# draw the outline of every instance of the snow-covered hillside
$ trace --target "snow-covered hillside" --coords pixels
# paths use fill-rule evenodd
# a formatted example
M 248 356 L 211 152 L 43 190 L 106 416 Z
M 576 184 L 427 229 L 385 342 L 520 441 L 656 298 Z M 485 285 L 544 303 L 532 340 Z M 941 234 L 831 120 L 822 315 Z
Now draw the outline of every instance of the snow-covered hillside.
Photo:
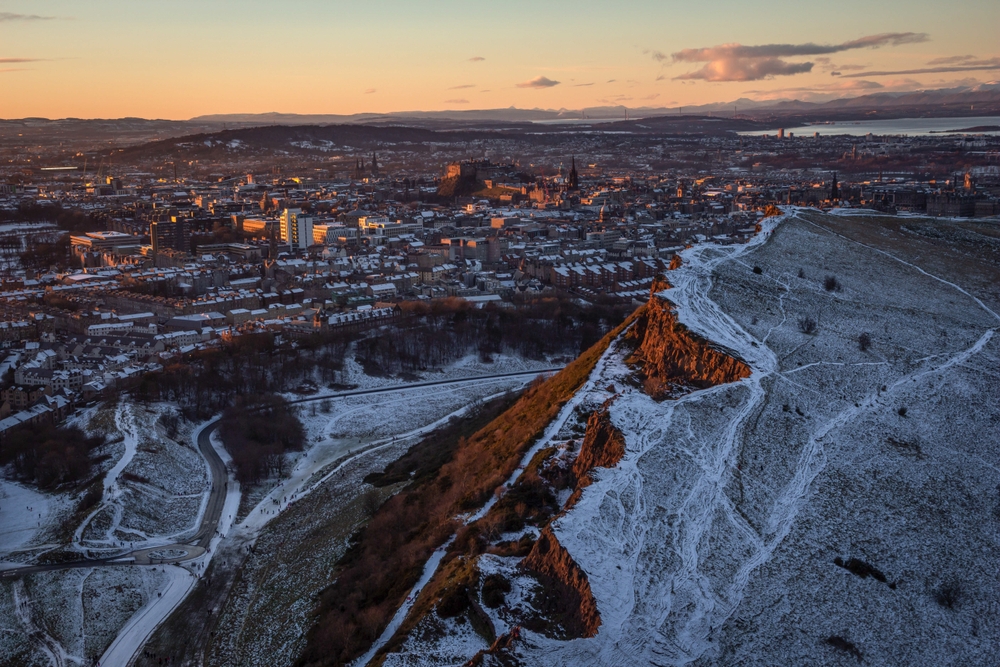
M 957 664 L 990 664 L 1000 643 L 1000 402 L 1000 309 L 993 291 L 964 286 L 988 284 L 972 262 L 944 268 L 876 219 L 852 220 L 849 234 L 836 216 L 803 210 L 765 221 L 764 231 L 746 246 L 701 245 L 683 252 L 683 265 L 667 277 L 673 287 L 662 292 L 683 325 L 751 368 L 750 377 L 655 401 L 636 380 L 628 345 L 617 344 L 575 401 L 594 409 L 606 404 L 611 423 L 624 438 L 626 454 L 614 467 L 596 469 L 575 505 L 552 523 L 553 534 L 586 576 L 601 619 L 594 636 L 566 640 L 523 629 L 481 658 L 486 664 L 611 665 Z M 385 664 L 459 664 L 489 644 L 468 628 L 446 621 L 429 637 L 426 623 Z M 508 631 L 535 599 L 514 558 L 481 557 L 480 573 L 504 571 L 513 584 L 504 605 L 487 612 L 498 635 Z

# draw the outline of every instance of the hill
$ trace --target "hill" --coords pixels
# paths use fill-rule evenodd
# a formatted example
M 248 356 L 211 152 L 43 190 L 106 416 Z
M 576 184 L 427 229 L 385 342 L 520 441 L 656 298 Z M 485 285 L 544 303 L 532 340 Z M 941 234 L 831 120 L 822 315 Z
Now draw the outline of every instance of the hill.
M 746 246 L 693 247 L 623 333 L 609 343 L 587 379 L 524 454 L 520 466 L 483 509 L 460 517 L 466 526 L 439 552 L 411 611 L 397 614 L 393 636 L 375 645 L 373 665 L 483 664 L 487 665 L 680 664 L 984 664 L 1000 641 L 997 526 L 1000 521 L 1000 470 L 991 464 L 999 454 L 999 271 L 990 258 L 1000 245 L 1000 236 L 990 224 L 893 219 L 802 210 L 765 222 L 763 232 Z M 313 652 L 309 664 L 336 664 Z M 529 394 L 518 409 L 532 411 Z

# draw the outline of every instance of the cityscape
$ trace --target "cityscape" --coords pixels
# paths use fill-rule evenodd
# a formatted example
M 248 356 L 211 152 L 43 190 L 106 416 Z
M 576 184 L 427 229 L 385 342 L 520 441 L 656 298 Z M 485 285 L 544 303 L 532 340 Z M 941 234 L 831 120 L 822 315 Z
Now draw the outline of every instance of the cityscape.
M 412 62 L 413 82 L 374 60 L 332 75 L 305 61 L 285 82 L 334 77 L 342 92 L 304 88 L 298 93 L 234 103 L 228 80 L 206 93 L 201 61 L 188 53 L 166 70 L 130 31 L 181 26 L 159 9 L 82 17 L 70 2 L 0 4 L 0 208 L 0 663 L 13 666 L 292 665 L 549 665 L 990 664 L 1000 643 L 999 579 L 1000 189 L 1000 64 L 990 30 L 937 24 L 923 1 L 893 32 L 860 32 L 837 21 L 796 38 L 704 29 L 657 39 L 639 16 L 665 18 L 645 1 L 622 8 L 607 29 L 632 29 L 643 46 L 579 48 L 572 30 L 602 30 L 591 18 L 552 16 L 551 45 L 513 55 L 497 70 L 498 36 L 432 48 Z M 383 30 L 397 38 L 381 55 L 404 60 L 405 24 L 437 18 L 427 35 L 481 28 L 488 11 L 394 6 L 394 16 L 308 2 L 279 23 L 313 35 L 310 19 Z M 69 44 L 114 53 L 91 39 L 113 29 L 136 55 L 121 76 L 155 73 L 182 94 L 120 98 L 103 80 L 81 93 Z M 995 27 L 1000 8 L 962 0 L 963 16 Z M 257 87 L 280 88 L 269 45 Z M 195 35 L 224 19 L 210 2 Z M 700 19 L 708 11 L 684 8 L 674 18 Z M 233 67 L 244 93 L 255 79 Z

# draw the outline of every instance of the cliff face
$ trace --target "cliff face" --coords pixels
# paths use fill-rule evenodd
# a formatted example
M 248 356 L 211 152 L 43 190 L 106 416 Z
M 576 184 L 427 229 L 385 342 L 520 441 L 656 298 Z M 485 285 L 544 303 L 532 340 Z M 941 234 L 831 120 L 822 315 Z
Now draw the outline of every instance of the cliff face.
M 608 468 L 616 466 L 625 454 L 625 439 L 619 430 L 612 425 L 607 408 L 593 412 L 588 419 L 584 441 L 572 468 L 573 475 L 578 481 L 578 486 L 585 486 L 589 484 L 589 471 L 598 467 Z
M 638 375 L 646 392 L 658 401 L 692 388 L 699 389 L 740 380 L 752 374 L 749 366 L 742 361 L 714 348 L 706 341 L 688 330 L 677 322 L 675 314 L 666 300 L 653 294 L 626 336 L 626 340 L 638 345 L 635 351 L 626 361 L 639 367 Z
M 534 602 L 534 607 L 543 614 L 544 619 L 525 620 L 525 627 L 568 638 L 583 638 L 595 636 L 601 623 L 600 615 L 587 576 L 557 539 L 550 527 L 545 527 L 528 555 L 522 562 L 521 567 L 532 572 L 542 586 L 542 592 Z

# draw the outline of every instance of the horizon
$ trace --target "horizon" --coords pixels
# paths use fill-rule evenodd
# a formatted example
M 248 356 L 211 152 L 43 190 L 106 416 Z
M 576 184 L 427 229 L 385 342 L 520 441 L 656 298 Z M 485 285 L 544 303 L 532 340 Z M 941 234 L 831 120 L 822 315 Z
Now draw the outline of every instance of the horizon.
M 1000 24 L 1000 5 L 982 0 L 962 0 L 954 12 L 978 18 L 973 22 L 941 22 L 937 6 L 925 0 L 905 4 L 886 3 L 876 7 L 854 0 L 832 10 L 772 0 L 749 10 L 731 0 L 711 9 L 633 1 L 610 17 L 595 3 L 556 3 L 540 7 L 517 1 L 504 8 L 509 18 L 449 1 L 427 8 L 391 0 L 374 7 L 301 0 L 289 6 L 259 0 L 238 4 L 217 1 L 148 6 L 112 0 L 84 12 L 69 0 L 0 1 L 0 87 L 0 118 L 137 118 L 187 120 L 201 116 L 247 114 L 342 115 L 480 111 L 498 109 L 576 110 L 604 106 L 668 108 L 722 104 L 729 100 L 824 102 L 845 97 L 969 86 L 996 80 L 1000 59 L 990 27 Z M 740 21 L 720 26 L 714 18 L 721 13 L 740 13 Z M 856 17 L 863 13 L 874 28 L 859 28 Z M 507 29 L 488 31 L 497 21 Z

